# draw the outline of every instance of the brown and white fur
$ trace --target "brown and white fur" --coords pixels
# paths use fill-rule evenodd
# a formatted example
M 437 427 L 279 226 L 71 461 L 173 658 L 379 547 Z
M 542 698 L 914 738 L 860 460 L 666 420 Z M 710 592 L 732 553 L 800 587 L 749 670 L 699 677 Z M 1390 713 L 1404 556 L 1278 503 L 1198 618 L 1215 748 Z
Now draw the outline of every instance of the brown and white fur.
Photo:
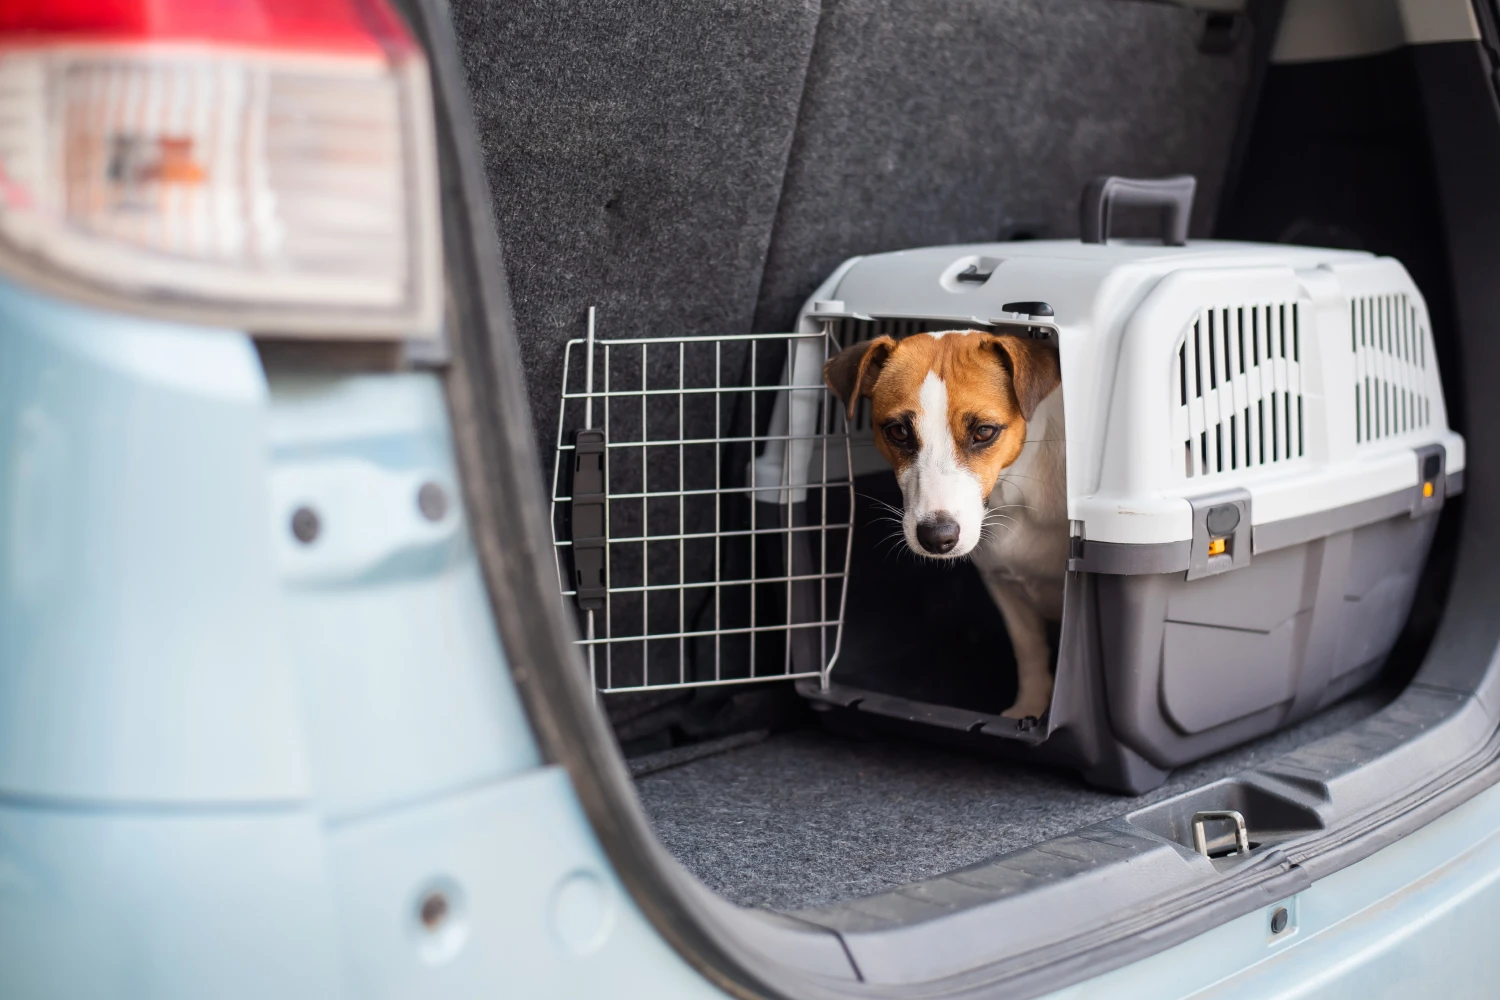
M 1003 615 L 1018 663 L 1017 701 L 1003 714 L 1015 718 L 1043 716 L 1053 693 L 1046 623 L 1061 620 L 1068 545 L 1064 431 L 1057 350 L 1047 342 L 973 331 L 910 335 L 899 342 L 887 336 L 849 347 L 827 362 L 823 373 L 828 387 L 848 408 L 851 420 L 861 397 L 871 399 L 876 446 L 893 466 L 903 494 L 902 530 L 909 548 L 934 559 L 972 558 Z

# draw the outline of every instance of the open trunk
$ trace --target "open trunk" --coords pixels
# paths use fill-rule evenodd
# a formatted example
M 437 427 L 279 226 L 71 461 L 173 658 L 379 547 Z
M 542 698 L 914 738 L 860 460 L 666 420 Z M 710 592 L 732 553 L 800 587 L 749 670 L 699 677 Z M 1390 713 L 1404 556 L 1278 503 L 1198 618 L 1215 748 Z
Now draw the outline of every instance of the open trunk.
M 1486 186 L 1500 158 L 1487 49 L 1472 39 L 1290 66 L 1268 63 L 1281 4 L 1251 4 L 1252 20 L 1130 2 L 967 4 L 936 14 L 922 3 L 658 4 L 577 12 L 549 2 L 463 3 L 453 4 L 454 33 L 429 7 L 423 31 L 449 64 L 442 90 L 446 170 L 475 210 L 448 219 L 455 294 L 453 397 L 477 533 L 503 638 L 546 753 L 567 768 L 603 844 L 644 912 L 698 970 L 745 995 L 841 995 L 864 982 L 954 996 L 1003 984 L 1022 995 L 1058 988 L 1252 910 L 1380 848 L 1496 779 L 1491 663 L 1500 621 L 1485 604 L 1493 588 L 1493 393 L 1475 390 L 1500 363 L 1488 244 L 1500 223 Z M 1196 172 L 1203 188 L 1193 234 L 1359 248 L 1399 258 L 1429 304 L 1452 427 L 1470 439 L 1466 496 L 1446 507 L 1410 620 L 1378 683 L 1289 728 L 1176 770 L 1162 787 L 1136 798 L 1092 790 L 1070 772 L 886 735 L 831 730 L 783 681 L 726 689 L 597 696 L 576 646 L 577 619 L 560 604 L 536 470 L 551 467 L 565 341 L 581 336 L 588 306 L 619 337 L 788 330 L 803 299 L 838 261 L 854 254 L 936 243 L 1073 235 L 1080 183 L 1105 169 L 1142 175 Z M 1245 815 L 1252 850 L 1224 858 L 1194 852 L 1191 816 L 1215 808 Z M 486 172 L 500 240 L 484 225 Z M 470 101 L 480 144 L 468 145 Z

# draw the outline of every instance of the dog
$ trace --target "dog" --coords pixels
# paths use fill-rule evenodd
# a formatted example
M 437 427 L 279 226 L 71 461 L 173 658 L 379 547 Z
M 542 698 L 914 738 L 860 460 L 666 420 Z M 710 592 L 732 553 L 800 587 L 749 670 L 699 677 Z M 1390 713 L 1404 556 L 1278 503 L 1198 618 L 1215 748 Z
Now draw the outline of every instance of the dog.
M 1047 341 L 969 330 L 914 334 L 897 341 L 888 335 L 850 346 L 826 362 L 823 380 L 853 420 L 860 399 L 869 398 L 876 446 L 893 467 L 903 495 L 902 529 L 907 545 L 917 554 L 942 561 L 971 557 L 1003 615 L 1017 661 L 1017 697 L 1004 717 L 1039 719 L 1050 707 L 1053 686 L 1047 625 L 1061 619 L 1069 540 L 1060 364 L 1056 347 Z

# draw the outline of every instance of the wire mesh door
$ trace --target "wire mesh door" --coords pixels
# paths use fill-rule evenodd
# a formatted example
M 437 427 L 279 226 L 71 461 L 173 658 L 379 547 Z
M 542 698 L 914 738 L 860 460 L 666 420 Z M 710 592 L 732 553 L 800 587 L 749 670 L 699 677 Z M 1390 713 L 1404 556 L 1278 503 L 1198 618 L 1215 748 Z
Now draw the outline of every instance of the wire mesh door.
M 837 657 L 848 566 L 853 491 L 845 420 L 822 383 L 822 365 L 838 345 L 825 333 L 675 338 L 594 339 L 591 309 L 589 337 L 567 343 L 552 493 L 552 521 L 561 593 L 576 605 L 590 672 L 597 689 L 616 692 L 717 685 L 817 675 Z

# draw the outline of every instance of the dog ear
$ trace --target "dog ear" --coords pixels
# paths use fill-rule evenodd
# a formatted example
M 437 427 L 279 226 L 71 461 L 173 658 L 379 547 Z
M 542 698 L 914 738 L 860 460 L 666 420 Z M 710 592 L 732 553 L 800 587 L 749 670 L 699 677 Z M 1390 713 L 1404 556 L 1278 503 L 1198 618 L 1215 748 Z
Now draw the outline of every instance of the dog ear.
M 872 340 L 855 344 L 845 349 L 825 363 L 823 371 L 825 385 L 846 407 L 847 418 L 853 421 L 859 399 L 871 395 L 881 369 L 897 342 L 890 336 L 882 336 Z
M 1038 406 L 1060 383 L 1060 364 L 1057 349 L 1048 341 L 1001 335 L 990 338 L 990 343 L 1011 376 L 1012 388 L 1024 418 L 1029 421 Z

